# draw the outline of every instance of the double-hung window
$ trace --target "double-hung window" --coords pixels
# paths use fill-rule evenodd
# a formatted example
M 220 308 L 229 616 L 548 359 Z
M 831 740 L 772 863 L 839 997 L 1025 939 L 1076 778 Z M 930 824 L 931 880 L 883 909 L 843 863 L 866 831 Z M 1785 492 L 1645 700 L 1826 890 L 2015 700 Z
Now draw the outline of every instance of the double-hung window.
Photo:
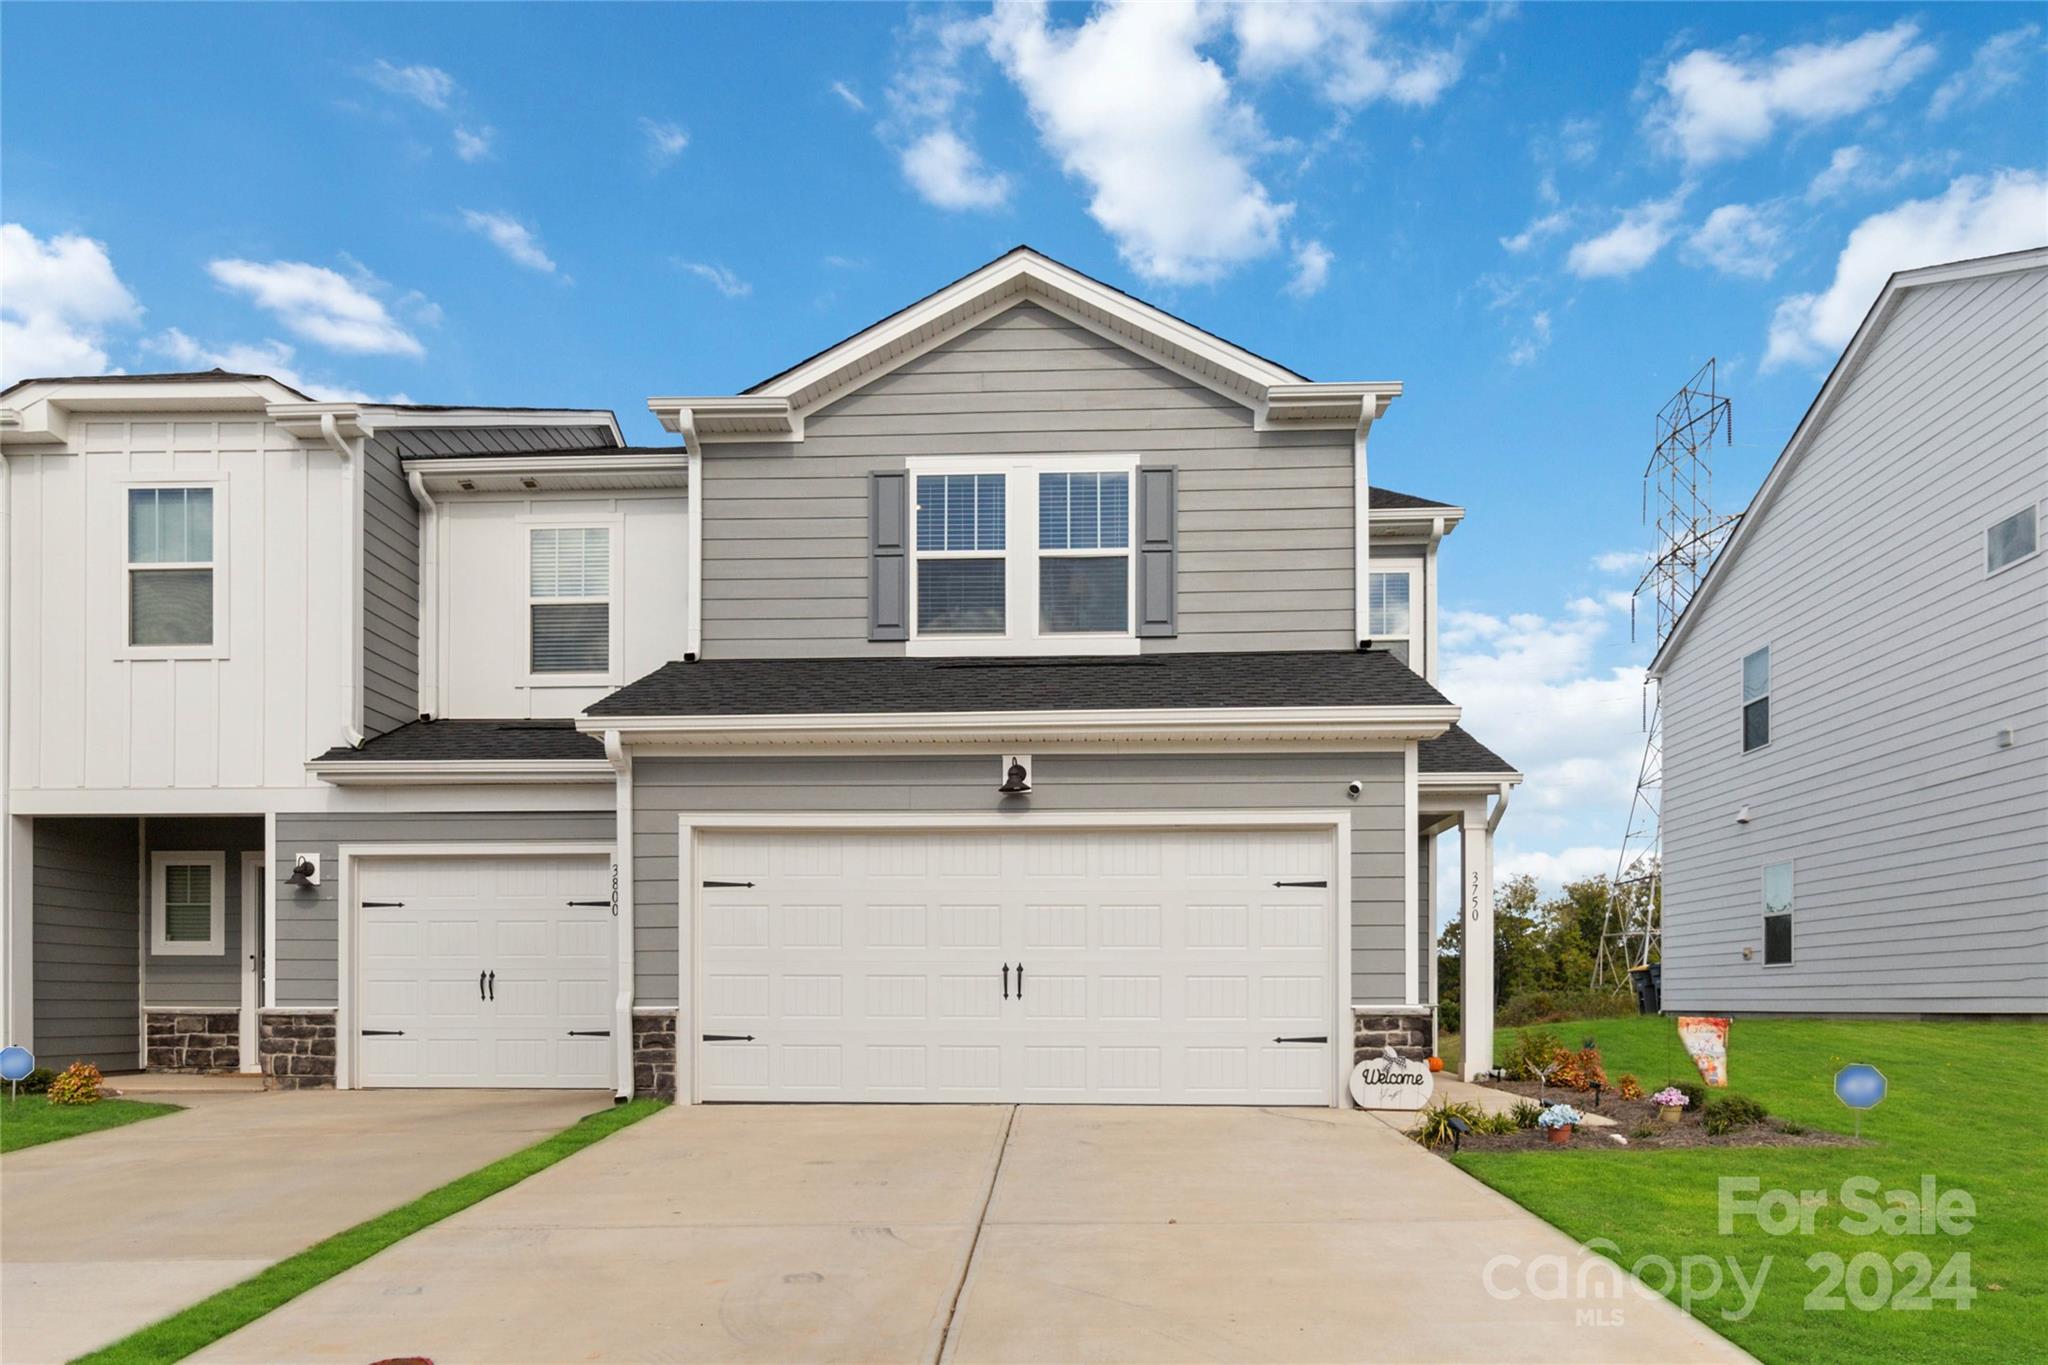
M 1771 659 L 1770 648 L 1766 646 L 1746 656 L 1742 664 L 1742 745 L 1745 752 L 1762 748 L 1769 744 L 1771 737 Z
M 1368 595 L 1368 636 L 1374 648 L 1383 650 L 1412 665 L 1413 631 L 1413 574 L 1407 570 L 1374 571 L 1369 574 Z
M 920 635 L 1003 635 L 1007 625 L 1006 588 L 1007 504 L 1006 477 L 1000 473 L 921 474 L 916 478 L 917 630 Z
M 159 852 L 151 854 L 151 951 L 159 955 L 219 955 L 225 952 L 225 854 L 218 852 Z
M 611 531 L 608 527 L 554 526 L 529 529 L 529 580 L 530 670 L 535 675 L 608 675 L 611 669 Z
M 215 644 L 215 490 L 211 487 L 150 486 L 127 489 L 127 545 L 128 645 L 140 649 L 205 647 Z
M 1763 965 L 1789 965 L 1793 958 L 1794 868 L 1790 862 L 1766 866 L 1762 873 Z
M 1061 472 L 1038 473 L 1038 619 L 1040 635 L 1124 632 L 1130 628 L 1130 475 L 1122 472 Z

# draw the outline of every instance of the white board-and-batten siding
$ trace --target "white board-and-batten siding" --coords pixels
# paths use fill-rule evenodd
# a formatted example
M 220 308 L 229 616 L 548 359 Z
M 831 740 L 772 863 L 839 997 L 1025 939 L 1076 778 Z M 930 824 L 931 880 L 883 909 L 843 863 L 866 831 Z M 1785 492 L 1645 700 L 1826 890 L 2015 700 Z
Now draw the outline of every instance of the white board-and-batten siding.
M 1666 855 L 1663 1002 L 1671 1010 L 1878 1013 L 2048 1013 L 2048 554 L 1986 576 L 1985 528 L 2048 494 L 2048 271 L 2036 269 L 1904 290 L 1812 440 L 1784 477 L 1666 666 L 1663 830 Z M 1781 861 L 1794 864 L 1794 957 L 1789 967 L 1763 965 L 1761 870 Z M 1742 658 L 1764 645 L 1771 648 L 1770 745 L 1742 752 Z
M 10 481 L 12 785 L 20 790 L 301 787 L 309 783 L 304 760 L 340 740 L 346 594 L 340 504 L 345 480 L 336 455 L 302 445 L 268 422 L 191 415 L 171 420 L 97 420 L 81 423 L 73 453 L 8 455 Z M 183 475 L 216 484 L 215 592 L 226 596 L 226 636 L 208 658 L 134 658 L 126 648 L 126 490 L 130 481 Z
M 1003 311 L 809 416 L 801 444 L 718 444 L 704 463 L 703 637 L 709 657 L 813 656 L 904 653 L 904 644 L 867 641 L 868 473 L 904 469 L 906 456 L 959 456 L 964 470 L 976 459 L 1056 454 L 1137 454 L 1144 464 L 1179 467 L 1179 634 L 1142 641 L 1145 651 L 1347 648 L 1353 627 L 1353 440 L 1350 432 L 1254 432 L 1250 410 L 1042 308 L 1024 303 Z

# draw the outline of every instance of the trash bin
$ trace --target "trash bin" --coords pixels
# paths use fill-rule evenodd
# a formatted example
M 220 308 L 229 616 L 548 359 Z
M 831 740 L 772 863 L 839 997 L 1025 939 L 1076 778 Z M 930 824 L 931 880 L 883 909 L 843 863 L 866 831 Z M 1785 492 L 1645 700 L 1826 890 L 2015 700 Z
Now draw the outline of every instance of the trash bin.
M 1655 1015 L 1661 1012 L 1661 962 L 1631 968 L 1631 981 L 1640 1015 Z

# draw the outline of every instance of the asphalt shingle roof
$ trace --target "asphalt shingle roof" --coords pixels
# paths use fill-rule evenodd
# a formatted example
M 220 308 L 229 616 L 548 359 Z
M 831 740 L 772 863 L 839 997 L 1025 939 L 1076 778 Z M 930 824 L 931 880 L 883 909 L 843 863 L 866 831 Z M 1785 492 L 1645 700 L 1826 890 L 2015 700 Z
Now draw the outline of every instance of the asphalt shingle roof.
M 1113 657 L 742 659 L 671 663 L 589 707 L 589 717 L 708 716 L 1289 706 L 1449 705 L 1440 692 L 1384 651 L 1284 652 L 1155 654 Z
M 1509 763 L 1481 744 L 1455 723 L 1445 734 L 1435 739 L 1422 741 L 1418 744 L 1418 768 L 1420 772 L 1460 774 L 1491 773 L 1509 774 L 1516 771 Z
M 1419 509 L 1424 508 L 1448 508 L 1455 505 L 1422 498 L 1414 495 L 1372 486 L 1369 490 L 1369 508 L 1375 510 Z
M 603 759 L 603 743 L 595 736 L 579 733 L 571 720 L 438 720 L 413 722 L 368 740 L 359 750 L 340 745 L 319 756 L 318 762 L 357 761 L 462 761 L 575 760 Z

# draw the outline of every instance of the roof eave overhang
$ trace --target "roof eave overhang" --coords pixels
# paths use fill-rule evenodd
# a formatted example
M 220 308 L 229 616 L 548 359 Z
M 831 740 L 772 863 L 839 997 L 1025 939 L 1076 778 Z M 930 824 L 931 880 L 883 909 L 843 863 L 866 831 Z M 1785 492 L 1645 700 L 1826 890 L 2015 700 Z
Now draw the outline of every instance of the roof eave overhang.
M 586 783 L 610 782 L 617 776 L 607 760 L 324 760 L 316 759 L 306 763 L 306 771 L 318 779 L 339 786 L 403 786 Z
M 205 413 L 247 413 L 258 418 L 281 400 L 299 401 L 293 392 L 272 380 L 224 380 L 210 381 L 113 381 L 29 383 L 17 389 L 0 415 L 0 448 L 24 452 L 62 449 L 70 443 L 72 418 L 99 415 Z
M 319 439 L 323 419 L 332 416 L 341 435 L 351 439 L 387 429 L 444 429 L 472 427 L 605 427 L 616 446 L 624 443 L 614 415 L 608 410 L 532 410 L 462 409 L 421 413 L 387 405 L 340 402 L 289 401 L 266 404 L 267 415 L 287 433 L 302 439 Z
M 1424 536 L 1434 534 L 1450 534 L 1466 517 L 1466 509 L 1459 507 L 1428 507 L 1424 508 L 1404 508 L 1372 509 L 1369 514 L 1374 530 L 1385 529 L 1391 533 Z
M 688 460 L 683 454 L 609 454 L 594 452 L 587 454 L 531 456 L 507 455 L 471 458 L 420 458 L 403 460 L 402 466 L 407 475 L 418 475 L 429 492 L 452 495 L 475 492 L 513 491 L 566 478 L 572 480 L 577 491 L 607 488 L 687 488 Z
M 1139 742 L 1405 741 L 1438 738 L 1459 718 L 1457 706 L 1405 707 L 1189 708 L 983 712 L 820 713 L 748 716 L 581 716 L 576 728 L 595 735 L 614 731 L 625 745 L 675 751 L 743 745 L 800 747 L 819 743 L 876 747 L 938 743 Z
M 1526 779 L 1520 771 L 1509 770 L 1471 773 L 1436 773 L 1426 772 L 1418 774 L 1418 786 L 1430 789 L 1478 789 L 1493 790 L 1503 785 L 1519 785 Z

